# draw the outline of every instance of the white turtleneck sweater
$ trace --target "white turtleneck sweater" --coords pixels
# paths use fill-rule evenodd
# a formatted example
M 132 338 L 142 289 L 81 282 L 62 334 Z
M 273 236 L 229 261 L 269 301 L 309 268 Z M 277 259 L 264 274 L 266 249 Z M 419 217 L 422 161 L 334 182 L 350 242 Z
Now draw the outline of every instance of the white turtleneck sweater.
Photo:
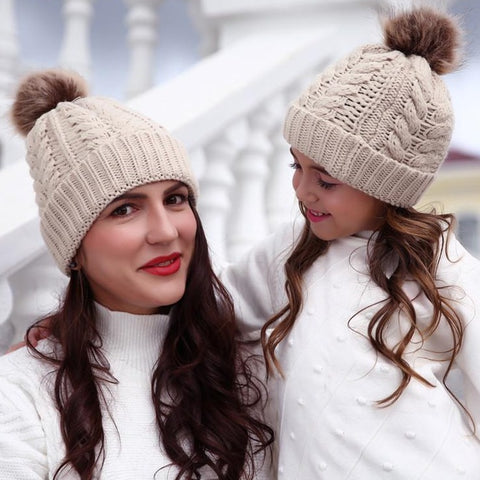
M 168 325 L 168 315 L 146 315 L 142 316 L 110 311 L 98 305 L 99 318 L 98 327 L 104 342 L 103 350 L 118 384 L 109 385 L 107 395 L 111 416 L 104 412 L 103 419 L 106 457 L 100 478 L 107 480 L 153 479 L 156 472 L 161 468 L 155 479 L 173 479 L 177 469 L 167 466 L 171 463 L 160 444 L 151 397 L 150 382 L 153 365 L 158 357 Z M 0 358 L 0 480 L 39 480 L 52 479 L 57 467 L 61 464 L 65 451 L 59 426 L 59 416 L 50 394 L 54 375 L 50 373 L 54 367 L 33 357 L 26 347 Z M 52 348 L 52 344 L 46 339 L 38 347 L 45 352 Z M 79 478 L 71 472 L 59 478 Z

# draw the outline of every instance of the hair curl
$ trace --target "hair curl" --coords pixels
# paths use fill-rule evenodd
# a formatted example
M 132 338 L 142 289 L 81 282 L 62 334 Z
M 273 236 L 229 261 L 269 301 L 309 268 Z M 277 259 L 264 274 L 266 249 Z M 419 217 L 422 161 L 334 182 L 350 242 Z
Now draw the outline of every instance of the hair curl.
M 151 391 L 161 441 L 168 456 L 179 469 L 177 480 L 198 478 L 199 470 L 204 466 L 210 467 L 219 480 L 254 479 L 254 456 L 267 449 L 273 440 L 273 430 L 262 422 L 261 414 L 255 410 L 261 403 L 264 386 L 253 374 L 251 362 L 255 360 L 238 341 L 233 305 L 229 295 L 212 270 L 206 238 L 197 213 L 192 205 L 197 224 L 194 255 L 189 270 L 185 294 L 181 300 L 171 308 L 169 329 L 152 377 Z M 102 340 L 97 330 L 94 298 L 88 282 L 82 272 L 73 271 L 61 306 L 58 311 L 48 318 L 53 339 L 61 348 L 61 355 L 47 355 L 34 348 L 27 338 L 28 345 L 40 358 L 56 365 L 54 397 L 60 416 L 61 429 L 66 448 L 66 456 L 53 477 L 57 479 L 64 468 L 73 467 L 82 480 L 92 480 L 97 468 L 101 469 L 105 459 L 102 413 L 103 400 L 102 389 L 106 382 L 117 382 L 109 372 L 109 365 L 102 352 Z

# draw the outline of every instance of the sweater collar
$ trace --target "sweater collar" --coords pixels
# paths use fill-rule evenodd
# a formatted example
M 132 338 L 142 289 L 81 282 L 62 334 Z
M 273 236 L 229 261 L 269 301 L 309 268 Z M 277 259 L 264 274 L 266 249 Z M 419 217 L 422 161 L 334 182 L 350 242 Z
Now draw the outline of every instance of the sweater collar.
M 109 361 L 121 360 L 138 369 L 149 373 L 159 356 L 168 329 L 169 317 L 161 314 L 139 315 L 122 312 L 111 311 L 96 302 L 97 318 L 97 327 L 103 342 L 103 348 L 108 357 Z
M 377 234 L 378 233 L 372 230 L 364 230 L 356 233 L 353 236 L 360 238 L 362 238 L 368 240 L 375 234 Z

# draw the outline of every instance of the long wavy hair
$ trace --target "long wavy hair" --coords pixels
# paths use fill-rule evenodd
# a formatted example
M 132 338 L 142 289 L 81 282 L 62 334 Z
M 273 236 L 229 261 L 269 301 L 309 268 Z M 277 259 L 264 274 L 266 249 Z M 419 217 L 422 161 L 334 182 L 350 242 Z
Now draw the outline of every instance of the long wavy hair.
M 198 214 L 190 201 L 197 223 L 194 254 L 189 269 L 184 297 L 171 308 L 169 328 L 152 377 L 151 389 L 160 439 L 169 458 L 179 469 L 177 480 L 200 478 L 199 469 L 209 466 L 219 480 L 254 479 L 254 455 L 266 452 L 273 439 L 273 430 L 262 422 L 261 407 L 265 390 L 263 385 L 254 375 L 251 361 L 255 360 L 238 340 L 232 300 L 212 270 L 206 238 Z M 92 480 L 96 471 L 102 468 L 105 456 L 102 420 L 103 395 L 102 388 L 108 382 L 117 383 L 110 373 L 108 363 L 102 352 L 102 340 L 96 327 L 96 313 L 92 291 L 82 271 L 73 271 L 62 304 L 57 312 L 48 317 L 52 336 L 60 348 L 61 355 L 48 355 L 39 351 L 27 340 L 28 346 L 42 359 L 55 365 L 54 399 L 60 414 L 60 426 L 66 449 L 66 456 L 53 477 L 59 478 L 63 470 L 73 467 L 82 480 Z
M 427 385 L 432 384 L 412 368 L 405 358 L 405 351 L 417 333 L 423 343 L 434 334 L 442 318 L 446 320 L 451 336 L 451 347 L 446 353 L 447 368 L 442 382 L 449 391 L 446 380 L 462 344 L 464 329 L 462 322 L 451 303 L 436 284 L 436 277 L 439 260 L 446 247 L 446 240 L 454 225 L 453 215 L 420 212 L 412 208 L 403 208 L 386 205 L 385 218 L 377 233 L 370 238 L 368 248 L 369 271 L 371 278 L 388 296 L 370 320 L 367 331 L 368 339 L 376 351 L 389 360 L 402 372 L 401 384 L 389 395 L 377 402 L 385 407 L 399 399 L 413 377 Z M 285 265 L 286 281 L 285 286 L 288 302 L 284 308 L 268 320 L 262 329 L 262 343 L 267 364 L 267 374 L 275 370 L 281 372 L 281 366 L 275 354 L 275 349 L 291 330 L 302 307 L 302 277 L 315 260 L 327 251 L 329 243 L 318 238 L 312 233 L 307 221 L 303 231 Z M 415 280 L 432 307 L 430 322 L 425 326 L 419 325 L 413 303 L 401 288 L 406 280 Z M 409 322 L 409 327 L 396 346 L 389 346 L 387 329 L 399 311 L 405 314 Z M 391 277 L 385 274 L 392 265 L 397 265 Z M 272 333 L 268 336 L 266 331 L 272 327 Z M 358 311 L 348 321 L 357 316 Z

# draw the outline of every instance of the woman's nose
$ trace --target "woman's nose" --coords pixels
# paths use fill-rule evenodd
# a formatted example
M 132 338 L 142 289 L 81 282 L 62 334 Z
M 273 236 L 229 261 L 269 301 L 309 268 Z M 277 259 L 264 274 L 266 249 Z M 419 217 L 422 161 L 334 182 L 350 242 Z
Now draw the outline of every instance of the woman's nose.
M 147 233 L 146 238 L 148 243 L 152 244 L 159 243 L 170 243 L 178 237 L 178 231 L 172 217 L 172 212 L 168 212 L 163 206 L 160 208 L 156 208 L 148 214 L 147 223 Z

